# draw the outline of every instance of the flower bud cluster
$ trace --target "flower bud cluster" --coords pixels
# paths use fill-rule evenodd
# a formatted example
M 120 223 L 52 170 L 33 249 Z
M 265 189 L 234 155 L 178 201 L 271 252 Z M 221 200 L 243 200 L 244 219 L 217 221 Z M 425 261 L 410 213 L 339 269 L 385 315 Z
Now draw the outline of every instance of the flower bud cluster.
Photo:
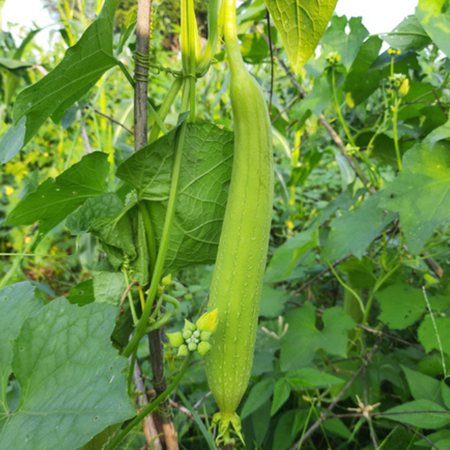
M 171 345 L 176 348 L 178 348 L 178 356 L 185 356 L 192 352 L 196 351 L 203 357 L 209 353 L 211 349 L 210 338 L 217 328 L 218 316 L 218 311 L 217 309 L 200 317 L 195 324 L 185 319 L 185 325 L 182 332 L 170 333 L 167 334 Z
M 393 49 L 388 49 L 388 54 L 393 56 L 396 55 L 401 55 L 402 51 L 401 50 Z
M 325 58 L 329 65 L 334 66 L 335 66 L 341 62 L 341 57 L 339 53 L 337 52 L 330 52 Z
M 409 80 L 405 75 L 401 74 L 395 74 L 389 78 L 387 82 L 387 87 L 389 91 L 396 90 L 397 90 L 401 98 L 407 95 L 410 87 Z

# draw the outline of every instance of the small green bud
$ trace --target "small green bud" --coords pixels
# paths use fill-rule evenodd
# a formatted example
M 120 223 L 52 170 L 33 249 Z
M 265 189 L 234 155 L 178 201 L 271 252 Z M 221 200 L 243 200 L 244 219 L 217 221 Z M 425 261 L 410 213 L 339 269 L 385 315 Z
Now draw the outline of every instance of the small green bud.
M 184 329 L 193 332 L 196 330 L 196 326 L 191 322 L 186 319 L 185 320 L 185 325 Z
M 165 290 L 163 286 L 158 286 L 157 291 L 157 295 L 159 296 L 163 294 Z
M 193 352 L 194 351 L 197 349 L 197 344 L 193 343 L 195 342 L 190 342 L 188 345 L 188 347 L 189 351 Z
M 200 336 L 200 331 L 196 330 L 197 331 L 194 331 L 193 335 L 195 338 L 199 338 Z
M 204 357 L 210 352 L 211 348 L 211 344 L 210 344 L 207 342 L 203 341 L 198 344 L 198 348 L 197 349 L 199 354 L 203 357 Z
M 197 329 L 201 332 L 202 332 L 206 331 L 211 333 L 212 334 L 216 330 L 218 321 L 218 309 L 216 309 L 212 311 L 203 315 L 198 319 L 196 323 Z
M 184 329 L 182 335 L 186 340 L 190 338 L 192 335 L 192 331 L 188 330 L 189 329 Z
M 187 346 L 183 344 L 179 348 L 177 356 L 187 356 L 189 352 Z
M 211 336 L 211 334 L 212 333 L 205 331 L 203 332 L 202 332 L 200 336 L 201 340 L 206 342 L 207 340 L 208 342 Z
M 162 282 L 163 286 L 167 286 L 166 287 L 170 286 L 172 282 L 171 278 L 171 274 L 168 275 L 162 279 Z
M 167 333 L 167 336 L 172 347 L 180 347 L 184 342 L 183 336 L 181 332 L 178 332 L 174 333 Z

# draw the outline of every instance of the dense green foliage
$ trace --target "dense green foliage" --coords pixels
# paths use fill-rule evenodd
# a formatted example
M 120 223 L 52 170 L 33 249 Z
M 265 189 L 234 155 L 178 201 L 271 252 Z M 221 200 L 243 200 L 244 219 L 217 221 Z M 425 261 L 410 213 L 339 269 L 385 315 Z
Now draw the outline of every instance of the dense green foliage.
M 312 58 L 315 46 L 303 47 L 289 33 L 305 19 L 288 13 L 285 25 L 271 1 L 267 2 L 273 25 L 268 29 L 264 1 L 248 1 L 239 6 L 237 17 L 242 56 L 265 93 L 273 124 L 275 190 L 267 267 L 265 271 L 251 380 L 239 410 L 246 449 L 382 449 L 450 448 L 450 258 L 448 234 L 450 215 L 450 89 L 449 8 L 446 0 L 420 0 L 415 14 L 404 19 L 393 32 L 371 37 L 360 18 L 332 17 Z M 0 36 L 1 142 L 0 241 L 0 335 L 6 346 L 0 357 L 0 448 L 14 448 L 32 433 L 34 448 L 99 449 L 135 412 L 131 401 L 139 397 L 127 372 L 128 361 L 121 355 L 142 312 L 141 293 L 157 291 L 161 276 L 173 275 L 147 328 L 180 331 L 186 317 L 195 323 L 207 304 L 228 193 L 233 155 L 233 125 L 229 90 L 230 76 L 226 54 L 221 42 L 208 74 L 196 82 L 195 121 L 186 122 L 186 105 L 179 94 L 164 120 L 169 132 L 133 154 L 133 90 L 117 63 L 118 59 L 131 71 L 135 46 L 133 15 L 126 15 L 119 31 L 113 23 L 119 1 L 107 0 L 102 16 L 93 22 L 101 2 L 92 2 L 92 18 L 61 2 L 60 26 L 48 48 L 40 48 L 32 41 L 38 30 L 2 30 Z M 218 409 L 209 392 L 203 359 L 195 355 L 174 395 L 174 422 L 181 449 L 214 449 L 211 419 Z M 151 103 L 157 110 L 163 103 L 181 65 L 177 52 L 169 51 L 164 9 L 154 8 L 149 93 Z M 151 274 L 158 265 L 154 251 L 163 245 L 174 164 L 181 167 L 164 269 L 152 284 Z M 137 356 L 146 388 L 155 388 L 146 336 L 138 345 Z M 164 363 L 169 383 L 183 366 L 176 349 L 164 338 Z M 134 429 L 118 448 L 140 449 L 146 442 L 141 426 Z M 178 161 L 180 132 L 184 129 L 184 151 Z M 305 2 L 305 11 L 314 16 L 316 2 Z M 131 282 L 130 301 L 118 305 Z M 317 18 L 318 29 L 328 23 L 326 15 Z M 153 227 L 154 243 L 148 242 L 148 223 Z M 326 1 L 324 7 L 330 15 L 336 2 Z M 307 29 L 306 39 L 321 38 Z

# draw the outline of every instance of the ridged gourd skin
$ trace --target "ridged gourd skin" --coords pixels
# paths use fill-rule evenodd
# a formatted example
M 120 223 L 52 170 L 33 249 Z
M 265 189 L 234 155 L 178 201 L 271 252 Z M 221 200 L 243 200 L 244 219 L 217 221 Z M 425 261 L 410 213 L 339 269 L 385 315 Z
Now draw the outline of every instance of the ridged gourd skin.
M 239 53 L 231 52 L 227 40 L 227 30 L 225 30 L 225 40 L 231 68 L 231 99 L 234 122 L 235 140 L 234 160 L 229 194 L 211 289 L 209 310 L 218 309 L 218 327 L 211 340 L 212 348 L 206 361 L 209 386 L 223 416 L 233 416 L 246 390 L 250 376 L 253 360 L 260 299 L 269 240 L 273 197 L 273 163 L 271 126 L 266 104 L 261 88 L 256 81 L 247 71 Z M 228 0 L 234 9 L 234 0 Z

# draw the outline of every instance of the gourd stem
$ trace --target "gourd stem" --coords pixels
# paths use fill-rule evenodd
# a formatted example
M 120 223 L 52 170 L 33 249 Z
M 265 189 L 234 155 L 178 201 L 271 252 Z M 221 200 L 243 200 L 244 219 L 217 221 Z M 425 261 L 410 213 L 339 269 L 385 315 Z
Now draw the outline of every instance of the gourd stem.
M 192 354 L 189 354 L 179 372 L 172 382 L 163 393 L 159 396 L 151 403 L 147 405 L 142 409 L 141 413 L 134 418 L 121 432 L 115 439 L 114 438 L 104 450 L 114 450 L 117 446 L 128 434 L 132 429 L 136 426 L 149 414 L 156 410 L 159 404 L 163 402 L 170 394 L 176 387 L 182 379 L 189 365 L 192 358 Z
M 239 46 L 239 42 L 237 37 L 236 20 L 236 13 L 235 0 L 225 0 L 224 27 L 224 32 L 225 44 L 228 57 L 232 62 L 230 67 L 232 74 L 237 76 L 241 75 L 248 74 L 247 70 L 243 61 Z

